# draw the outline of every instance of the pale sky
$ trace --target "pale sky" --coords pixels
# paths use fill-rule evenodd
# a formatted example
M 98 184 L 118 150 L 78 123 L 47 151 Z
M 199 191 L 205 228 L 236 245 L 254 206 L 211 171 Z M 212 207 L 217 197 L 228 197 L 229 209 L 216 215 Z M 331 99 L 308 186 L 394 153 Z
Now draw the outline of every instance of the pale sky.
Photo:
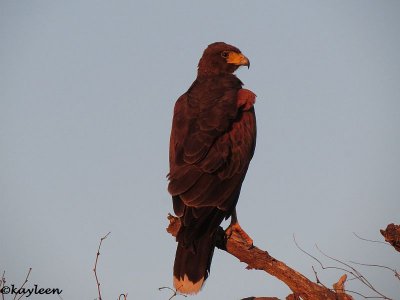
M 29 267 L 33 268 L 27 287 L 59 288 L 63 299 L 96 299 L 97 289 L 92 269 L 100 237 L 111 231 L 111 235 L 103 244 L 98 269 L 104 300 L 118 298 L 119 293 L 128 292 L 128 299 L 168 299 L 171 294 L 157 288 L 172 285 L 172 272 L 176 243 L 165 231 L 167 213 L 173 210 L 167 187 L 169 133 L 174 102 L 195 80 L 197 63 L 205 47 L 216 40 L 236 45 L 251 60 L 251 68 L 238 70 L 237 75 L 257 96 L 256 110 L 258 125 L 257 147 L 237 206 L 240 223 L 259 247 L 315 281 L 313 265 L 324 284 L 330 286 L 342 275 L 341 271 L 325 270 L 297 249 L 292 238 L 293 233 L 302 247 L 329 265 L 335 265 L 316 251 L 315 244 L 328 254 L 341 260 L 384 265 L 400 270 L 400 255 L 388 246 L 358 240 L 352 232 L 366 238 L 383 240 L 378 231 L 389 223 L 400 223 L 400 1 L 142 1 L 106 1 L 0 0 L 0 225 L 2 239 L 0 243 L 0 272 L 6 270 L 7 284 L 21 284 Z M 209 278 L 203 290 L 195 299 L 239 299 L 255 295 L 285 297 L 291 292 L 276 279 L 260 271 L 245 270 L 246 265 L 224 252 L 216 250 Z M 358 267 L 377 289 L 393 299 L 400 299 L 400 283 L 388 270 Z M 352 280 L 347 287 L 369 296 L 376 295 Z M 55 296 L 32 296 L 28 299 L 60 299 Z

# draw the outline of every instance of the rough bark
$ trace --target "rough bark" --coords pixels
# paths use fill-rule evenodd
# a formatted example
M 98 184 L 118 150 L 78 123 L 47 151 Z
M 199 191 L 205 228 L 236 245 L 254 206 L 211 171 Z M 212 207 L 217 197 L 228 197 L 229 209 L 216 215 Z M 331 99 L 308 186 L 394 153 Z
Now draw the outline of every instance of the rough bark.
M 392 223 L 386 226 L 388 227 L 385 230 L 381 229 L 380 231 L 381 233 L 384 237 L 386 242 L 390 243 L 399 253 L 400 251 L 400 225 L 396 225 Z
M 352 300 L 353 298 L 345 292 L 344 285 L 347 276 L 342 276 L 332 290 L 311 281 L 303 275 L 288 266 L 282 262 L 269 255 L 267 251 L 262 250 L 255 246 L 250 247 L 246 244 L 242 242 L 241 237 L 234 232 L 228 238 L 221 226 L 216 233 L 216 247 L 229 253 L 248 265 L 246 269 L 253 269 L 262 270 L 282 281 L 294 292 L 285 299 L 292 300 L 298 299 L 309 300 Z M 180 227 L 180 219 L 169 214 L 168 218 L 170 222 L 167 231 L 175 237 Z M 272 297 L 250 297 L 249 299 L 279 299 Z

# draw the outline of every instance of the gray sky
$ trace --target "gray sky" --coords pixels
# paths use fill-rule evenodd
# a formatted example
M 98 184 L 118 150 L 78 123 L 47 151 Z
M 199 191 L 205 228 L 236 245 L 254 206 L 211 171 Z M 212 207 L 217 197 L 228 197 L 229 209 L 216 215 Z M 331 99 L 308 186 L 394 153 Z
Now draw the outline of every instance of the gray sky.
M 337 258 L 400 268 L 399 254 L 385 245 L 364 242 L 354 237 L 352 231 L 370 239 L 381 239 L 379 229 L 392 222 L 399 223 L 400 197 L 400 1 L 217 1 L 161 1 L 141 4 L 131 1 L 45 1 L 1 0 L 0 8 L 0 226 L 2 233 L 0 248 L 0 271 L 5 269 L 8 283 L 21 284 L 29 267 L 33 268 L 28 286 L 61 288 L 63 299 L 96 299 L 97 291 L 92 270 L 99 238 L 111 230 L 111 236 L 104 242 L 98 268 L 104 299 L 116 299 L 121 292 L 129 292 L 129 299 L 169 299 L 169 291 L 158 291 L 158 287 L 172 285 L 172 267 L 176 244 L 165 231 L 167 213 L 173 211 L 167 186 L 169 132 L 174 102 L 190 85 L 195 78 L 198 59 L 209 42 L 222 41 L 234 44 L 251 60 L 251 68 L 237 71 L 238 77 L 257 94 L 258 139 L 256 153 L 249 170 L 238 205 L 239 220 L 258 246 L 314 280 L 312 265 L 317 268 L 319 278 L 328 286 L 337 280 L 343 272 L 323 269 L 297 249 L 291 236 L 294 232 L 301 245 L 328 265 L 334 265 L 314 249 L 315 243 L 328 254 Z M 253 295 L 286 297 L 290 290 L 277 280 L 259 271 L 247 271 L 244 264 L 218 249 L 215 254 L 209 280 L 197 299 L 237 299 Z M 386 270 L 358 267 L 379 290 L 396 299 L 400 293 L 398 281 Z M 348 288 L 373 295 L 354 281 L 350 281 Z

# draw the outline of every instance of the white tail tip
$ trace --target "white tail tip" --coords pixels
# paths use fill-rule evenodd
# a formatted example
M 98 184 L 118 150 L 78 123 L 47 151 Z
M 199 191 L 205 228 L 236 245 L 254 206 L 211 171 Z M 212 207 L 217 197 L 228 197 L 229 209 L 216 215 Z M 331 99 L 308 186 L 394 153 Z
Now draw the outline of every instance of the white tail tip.
M 174 276 L 173 281 L 174 286 L 179 293 L 186 294 L 195 294 L 199 292 L 203 285 L 204 281 L 204 277 L 195 283 L 188 279 L 187 275 L 185 274 L 183 279 L 179 277 L 179 279 Z

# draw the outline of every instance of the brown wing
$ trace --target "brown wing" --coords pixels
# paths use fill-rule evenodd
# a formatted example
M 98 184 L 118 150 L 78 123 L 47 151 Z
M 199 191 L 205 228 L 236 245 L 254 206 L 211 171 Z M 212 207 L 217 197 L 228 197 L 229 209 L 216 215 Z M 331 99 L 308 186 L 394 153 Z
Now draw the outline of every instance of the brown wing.
M 244 110 L 239 106 L 237 97 L 241 84 L 239 80 L 230 82 L 231 86 L 227 88 L 228 83 L 224 83 L 222 90 L 218 89 L 214 90 L 206 86 L 222 86 L 212 82 L 192 85 L 188 92 L 179 98 L 175 105 L 170 144 L 170 168 L 168 189 L 173 197 L 174 208 L 175 212 L 191 230 L 186 232 L 184 240 L 189 241 L 218 226 L 224 217 L 229 217 L 236 204 L 247 169 L 254 152 L 256 136 L 256 125 L 254 109 Z M 203 95 L 202 91 L 207 91 L 207 95 Z

